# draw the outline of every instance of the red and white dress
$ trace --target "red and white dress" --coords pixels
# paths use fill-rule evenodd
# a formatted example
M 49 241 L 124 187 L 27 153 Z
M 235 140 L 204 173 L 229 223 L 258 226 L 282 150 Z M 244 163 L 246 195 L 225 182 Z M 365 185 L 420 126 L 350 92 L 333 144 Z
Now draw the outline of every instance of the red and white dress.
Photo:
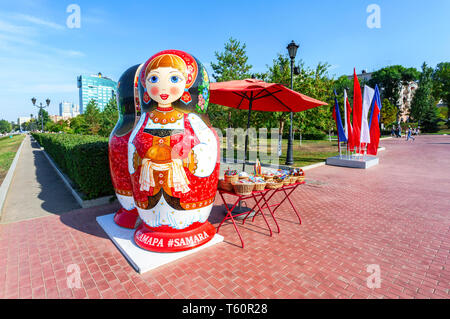
M 128 145 L 128 166 L 132 182 L 134 201 L 145 227 L 157 231 L 163 230 L 168 232 L 189 229 L 195 226 L 206 222 L 211 210 L 216 193 L 219 174 L 219 142 L 216 132 L 209 126 L 196 113 L 185 113 L 172 109 L 166 110 L 156 109 L 142 115 L 139 122 L 131 134 Z

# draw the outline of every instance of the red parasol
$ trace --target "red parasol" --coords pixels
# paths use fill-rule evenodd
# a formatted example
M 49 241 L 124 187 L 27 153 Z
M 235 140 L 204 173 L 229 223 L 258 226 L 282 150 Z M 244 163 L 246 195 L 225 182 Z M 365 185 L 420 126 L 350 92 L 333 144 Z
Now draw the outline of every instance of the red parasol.
M 250 119 L 251 111 L 288 112 L 298 112 L 302 111 L 323 105 L 329 105 L 326 103 L 312 98 L 290 89 L 281 84 L 271 83 L 267 83 L 261 80 L 253 79 L 246 79 L 244 80 L 237 80 L 231 81 L 210 83 L 210 97 L 209 102 L 238 109 L 248 109 L 247 135 L 245 145 L 245 158 L 243 168 L 245 170 L 245 162 L 247 159 L 248 137 L 248 131 L 250 124 Z
M 223 82 L 216 82 L 210 83 L 210 98 L 209 102 L 212 103 L 232 107 L 238 109 L 247 109 L 256 111 L 285 112 L 298 112 L 313 108 L 322 105 L 328 105 L 326 103 L 307 96 L 292 90 L 280 84 L 272 83 L 267 83 L 261 80 L 253 79 L 246 79 L 244 80 L 239 80 Z

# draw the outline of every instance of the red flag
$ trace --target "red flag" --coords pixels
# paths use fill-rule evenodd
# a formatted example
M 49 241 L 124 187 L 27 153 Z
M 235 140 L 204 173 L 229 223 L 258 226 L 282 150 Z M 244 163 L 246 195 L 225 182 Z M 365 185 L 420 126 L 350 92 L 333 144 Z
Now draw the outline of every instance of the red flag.
M 353 128 L 351 123 L 351 119 L 352 109 L 350 104 L 348 100 L 348 98 L 347 97 L 345 102 L 347 106 L 347 117 L 348 143 L 348 150 L 352 151 L 354 150 L 353 135 Z
M 353 145 L 357 148 L 359 148 L 360 144 L 360 133 L 361 129 L 362 111 L 362 97 L 361 90 L 358 78 L 355 69 L 354 70 L 354 75 L 353 110 Z
M 379 94 L 378 86 L 376 86 L 375 89 L 374 99 L 373 104 L 370 123 L 370 139 L 371 143 L 368 144 L 367 150 L 367 154 L 372 155 L 377 155 L 378 148 L 379 144 L 380 133 L 379 122 L 379 116 L 381 108 L 381 100 Z
M 372 120 L 370 134 L 371 143 L 369 144 L 368 145 L 367 150 L 367 154 L 372 155 L 377 155 L 378 146 L 379 144 L 380 132 L 378 118 L 379 113 L 379 109 L 377 104 L 375 100 L 375 104 L 373 110 Z

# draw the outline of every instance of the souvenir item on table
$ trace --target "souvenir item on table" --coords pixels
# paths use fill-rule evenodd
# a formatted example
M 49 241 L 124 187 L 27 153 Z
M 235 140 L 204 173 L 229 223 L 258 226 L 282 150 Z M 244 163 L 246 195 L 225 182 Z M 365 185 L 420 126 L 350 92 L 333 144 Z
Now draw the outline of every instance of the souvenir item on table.
M 256 191 L 260 191 L 265 189 L 266 183 L 265 179 L 263 177 L 257 176 L 250 176 L 249 180 L 255 184 L 254 189 Z
M 263 176 L 266 181 L 271 180 L 275 177 L 275 174 L 271 172 L 265 172 L 267 173 L 263 173 Z
M 239 178 L 237 170 L 231 170 L 228 168 L 224 173 L 224 180 L 230 183 L 237 181 L 238 181 Z
M 256 183 L 258 182 L 259 183 L 265 182 L 264 178 L 259 176 L 252 175 L 250 176 L 249 177 L 249 181 Z
M 238 176 L 239 176 L 239 180 L 245 180 L 249 179 L 249 174 L 245 172 L 240 172 Z
M 233 191 L 233 187 L 231 183 L 226 181 L 227 180 L 221 179 L 219 181 L 219 188 L 226 191 L 231 191 L 229 192 Z
M 253 191 L 255 184 L 249 180 L 247 179 L 240 179 L 239 181 L 235 182 L 232 183 L 235 193 L 239 195 L 249 195 Z
M 290 185 L 295 183 L 296 182 L 296 178 L 295 178 L 291 175 L 289 171 L 284 171 L 282 176 L 283 184 L 286 185 Z
M 255 175 L 258 176 L 262 176 L 262 171 L 261 164 L 259 160 L 260 159 L 256 159 L 256 162 L 254 166 Z
M 270 189 L 277 189 L 283 186 L 283 182 L 277 179 L 273 179 L 266 182 L 265 188 Z
M 262 171 L 262 175 L 265 180 L 272 180 L 275 176 L 277 172 L 277 170 L 269 168 L 264 168 Z
M 207 220 L 213 205 L 218 184 L 220 151 L 218 136 L 210 124 L 207 114 L 209 99 L 209 80 L 205 67 L 193 56 L 185 52 L 177 50 L 165 50 L 154 55 L 144 63 L 140 71 L 138 85 L 142 114 L 130 137 L 128 145 L 128 167 L 132 182 L 134 201 L 142 222 L 134 234 L 135 243 L 142 248 L 158 252 L 172 252 L 188 250 L 202 245 L 212 239 L 216 230 Z
M 293 174 L 292 174 L 296 181 L 297 182 L 303 182 L 305 177 L 304 174 L 305 176 L 303 169 L 298 167 L 293 169 Z
M 127 228 L 135 228 L 139 222 L 139 217 L 133 201 L 131 179 L 128 170 L 128 141 L 136 122 L 140 115 L 140 111 L 139 100 L 135 90 L 137 86 L 137 81 L 140 65 L 135 65 L 123 73 L 118 82 L 117 97 L 117 103 L 119 114 L 118 121 L 110 135 L 108 149 L 111 180 L 114 187 L 117 198 L 122 207 L 115 213 L 114 220 L 117 225 Z
M 285 170 L 285 176 L 286 176 L 284 180 L 284 184 L 287 185 L 295 184 L 296 180 L 296 177 L 294 177 L 294 170 L 291 168 L 287 170 Z
M 299 167 L 298 166 L 296 173 L 296 179 L 297 183 L 302 182 L 305 180 L 305 172 Z
M 287 184 L 287 179 L 289 175 L 289 172 L 285 170 L 279 169 L 278 169 L 275 174 L 274 179 L 280 182 L 283 182 L 286 186 Z

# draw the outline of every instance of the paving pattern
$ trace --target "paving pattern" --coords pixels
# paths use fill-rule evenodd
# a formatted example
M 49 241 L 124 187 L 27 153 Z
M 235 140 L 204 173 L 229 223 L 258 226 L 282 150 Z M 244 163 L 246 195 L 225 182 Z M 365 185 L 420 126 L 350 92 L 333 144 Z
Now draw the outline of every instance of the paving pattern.
M 307 184 L 297 190 L 294 200 L 300 211 L 303 223 L 299 225 L 295 215 L 283 205 L 276 214 L 282 232 L 271 237 L 260 215 L 256 220 L 239 226 L 246 245 L 244 249 L 240 248 L 240 241 L 231 224 L 223 225 L 219 233 L 225 237 L 224 242 L 141 275 L 137 274 L 95 221 L 96 216 L 112 213 L 117 208 L 117 204 L 87 209 L 77 209 L 59 216 L 55 215 L 0 225 L 0 298 L 450 298 L 450 136 L 420 136 L 413 143 L 395 139 L 381 141 L 386 150 L 380 153 L 380 165 L 366 170 L 361 170 L 324 166 L 307 171 Z M 217 226 L 223 210 L 218 196 L 210 220 Z M 379 268 L 380 288 L 368 288 L 377 281 L 367 280 L 375 275 L 367 270 Z M 78 267 L 81 280 L 78 288 L 68 285 L 72 280 Z

